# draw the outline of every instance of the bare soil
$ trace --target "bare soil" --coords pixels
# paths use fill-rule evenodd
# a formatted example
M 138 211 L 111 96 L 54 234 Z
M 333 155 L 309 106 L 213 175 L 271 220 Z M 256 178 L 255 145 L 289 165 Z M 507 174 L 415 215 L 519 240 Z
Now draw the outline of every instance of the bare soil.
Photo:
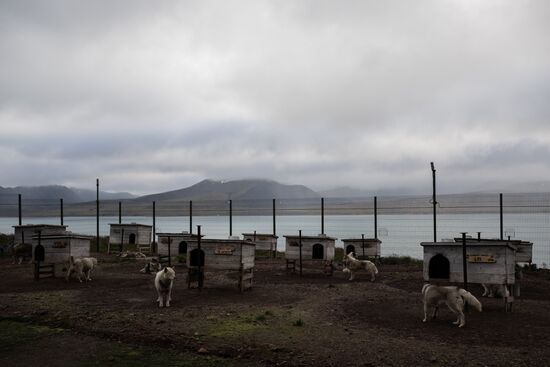
M 542 270 L 525 272 L 520 296 L 514 303 L 513 312 L 505 313 L 503 300 L 480 297 L 481 289 L 473 284 L 471 290 L 483 304 L 483 313 L 472 310 L 467 314 L 467 326 L 461 329 L 453 325 L 454 314 L 443 309 L 438 319 L 424 324 L 420 291 L 423 284 L 421 266 L 380 265 L 380 278 L 372 283 L 365 273 L 352 282 L 347 281 L 346 274 L 337 271 L 332 277 L 323 275 L 320 268 L 306 267 L 302 276 L 286 273 L 283 259 L 257 260 L 252 290 L 240 294 L 237 288 L 237 273 L 206 273 L 205 289 L 187 289 L 185 265 L 177 264 L 172 307 L 158 309 L 152 275 L 139 274 L 143 261 L 118 261 L 114 258 L 102 257 L 90 283 L 80 283 L 74 279 L 67 283 L 62 277 L 33 281 L 31 265 L 13 265 L 6 259 L 0 260 L 0 322 L 10 320 L 32 327 L 37 325 L 64 331 L 26 343 L 26 338 L 1 353 L 0 365 L 42 366 L 45 359 L 57 366 L 90 365 L 125 365 L 129 362 L 123 353 L 112 357 L 112 345 L 123 345 L 125 349 L 143 351 L 131 361 L 133 366 L 150 363 L 149 354 L 164 355 L 163 365 L 186 365 L 185 361 L 215 365 L 286 366 L 401 366 L 405 365 L 458 366 L 545 366 L 550 364 L 550 271 Z M 8 332 L 0 326 L 0 337 Z

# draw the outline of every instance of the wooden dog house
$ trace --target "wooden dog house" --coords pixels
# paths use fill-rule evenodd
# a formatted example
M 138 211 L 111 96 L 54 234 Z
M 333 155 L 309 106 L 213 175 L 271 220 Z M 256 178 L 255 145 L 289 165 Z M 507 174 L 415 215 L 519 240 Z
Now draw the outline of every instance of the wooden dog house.
M 57 234 L 62 234 L 67 232 L 66 230 L 67 226 L 63 225 L 36 224 L 35 224 L 28 224 L 22 225 L 13 226 L 14 230 L 14 244 L 18 244 L 25 243 L 31 244 L 33 236 L 40 232 L 43 236 Z
M 157 233 L 158 241 L 158 247 L 157 251 L 159 256 L 186 256 L 188 247 L 190 242 L 196 242 L 198 237 L 197 235 L 190 234 L 184 231 L 185 232 L 165 233 Z
M 201 238 L 199 247 L 199 241 L 188 241 L 186 263 L 189 270 L 188 286 L 190 287 L 192 280 L 199 280 L 199 288 L 202 287 L 202 281 L 205 271 L 239 271 L 239 279 L 238 286 L 241 291 L 251 288 L 253 279 L 253 271 L 255 264 L 255 244 L 251 242 L 247 241 L 232 239 L 205 239 Z
M 113 249 L 116 251 L 122 251 L 125 245 L 135 246 L 136 249 L 142 252 L 149 252 L 151 248 L 152 225 L 134 223 L 122 224 L 110 224 L 110 231 L 108 253 L 111 253 Z
M 515 295 L 519 295 L 519 286 L 516 286 L 516 264 L 518 247 L 509 241 L 483 240 L 466 240 L 466 266 L 468 283 L 504 285 L 509 291 L 510 296 L 504 299 L 506 304 L 512 303 Z M 436 283 L 448 282 L 461 284 L 464 280 L 463 263 L 463 246 L 461 242 L 422 242 L 424 255 L 423 276 L 425 281 Z
M 507 243 L 513 245 L 516 249 L 516 263 L 532 263 L 532 255 L 533 243 L 528 241 L 516 240 L 485 239 L 479 239 L 468 237 L 466 239 L 467 243 L 475 244 L 481 241 L 486 242 L 501 243 Z M 462 238 L 454 238 L 454 242 L 462 243 Z
M 250 233 L 243 233 L 243 239 L 246 241 L 252 242 L 256 244 L 256 251 L 260 250 L 263 251 L 268 251 L 274 255 L 276 254 L 277 248 L 277 242 L 278 236 L 272 234 Z
M 372 258 L 375 259 L 379 259 L 381 255 L 381 242 L 379 239 L 371 238 L 350 238 L 346 239 L 342 239 L 344 247 L 344 251 L 346 255 L 352 252 L 355 253 L 355 256 L 362 259 Z
M 324 272 L 327 273 L 332 274 L 332 263 L 334 259 L 336 238 L 321 234 L 316 236 L 310 236 L 288 235 L 284 236 L 286 241 L 285 249 L 286 269 L 295 272 L 296 267 L 296 263 L 300 261 L 305 262 L 322 262 L 324 267 Z

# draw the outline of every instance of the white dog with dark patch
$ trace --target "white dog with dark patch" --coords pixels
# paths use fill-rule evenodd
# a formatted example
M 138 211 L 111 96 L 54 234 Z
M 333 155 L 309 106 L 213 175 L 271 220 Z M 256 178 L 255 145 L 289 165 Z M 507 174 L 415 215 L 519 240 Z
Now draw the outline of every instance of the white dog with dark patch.
M 440 304 L 446 304 L 452 312 L 458 315 L 458 319 L 452 323 L 461 327 L 466 325 L 464 310 L 466 304 L 470 305 L 480 312 L 482 311 L 482 304 L 469 292 L 455 286 L 438 286 L 429 284 L 425 284 L 422 289 L 423 300 L 424 304 L 424 317 L 423 322 L 427 321 L 429 311 L 430 307 L 433 307 L 432 319 L 436 318 L 438 309 Z
M 175 277 L 175 271 L 170 267 L 165 267 L 164 269 L 156 273 L 155 280 L 155 285 L 158 295 L 157 303 L 159 301 L 159 307 L 170 307 L 171 296 L 171 292 L 173 284 Z
M 72 255 L 69 258 L 69 266 L 66 277 L 66 281 L 68 281 L 71 275 L 74 273 L 81 283 L 84 277 L 84 281 L 91 281 L 91 272 L 97 264 L 97 259 L 93 257 L 87 257 L 74 259 Z
M 355 258 L 353 251 L 352 253 L 347 254 L 344 260 L 344 267 L 343 272 L 350 273 L 350 281 L 354 279 L 354 272 L 361 270 L 366 270 L 371 276 L 371 281 L 374 281 L 378 272 L 378 270 L 375 264 L 368 260 L 360 260 Z

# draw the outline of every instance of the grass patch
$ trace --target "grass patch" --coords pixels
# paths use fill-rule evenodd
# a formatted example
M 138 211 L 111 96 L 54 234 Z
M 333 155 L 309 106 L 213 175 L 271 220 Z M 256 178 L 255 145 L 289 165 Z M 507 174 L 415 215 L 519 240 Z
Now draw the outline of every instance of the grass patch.
M 380 263 L 386 265 L 421 265 L 423 264 L 423 260 L 413 258 L 409 256 L 399 256 L 394 254 L 389 256 L 383 257 L 380 258 Z
M 16 321 L 8 320 L 0 320 L 0 352 L 8 352 L 19 346 L 26 345 L 42 338 L 61 333 L 65 330 L 64 329 L 58 328 L 52 328 L 44 326 L 34 325 Z
M 244 334 L 253 332 L 267 327 L 264 323 L 257 322 L 254 318 L 248 318 L 244 319 L 224 320 L 217 322 L 209 328 L 209 336 L 220 337 L 232 337 Z

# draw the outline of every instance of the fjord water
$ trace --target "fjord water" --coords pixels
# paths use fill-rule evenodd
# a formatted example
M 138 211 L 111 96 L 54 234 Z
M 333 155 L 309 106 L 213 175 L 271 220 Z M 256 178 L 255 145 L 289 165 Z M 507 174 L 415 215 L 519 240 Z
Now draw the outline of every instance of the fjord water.
M 422 248 L 419 243 L 433 240 L 433 224 L 431 215 L 415 214 L 378 215 L 378 236 L 382 243 L 382 255 L 386 256 L 391 254 L 406 255 L 416 258 L 422 258 Z M 504 235 L 516 239 L 527 240 L 534 242 L 533 259 L 539 266 L 550 263 L 550 213 L 519 213 L 504 215 Z M 473 237 L 477 237 L 477 232 L 481 232 L 482 238 L 498 238 L 500 234 L 499 214 L 440 214 L 437 218 L 437 236 L 439 240 L 460 237 L 460 232 L 466 232 Z M 374 219 L 372 215 L 326 215 L 324 228 L 327 235 L 338 238 L 337 246 L 342 246 L 341 238 L 360 238 L 362 233 L 367 238 L 374 237 Z M 321 216 L 305 215 L 282 215 L 276 217 L 276 232 L 278 236 L 278 250 L 284 250 L 284 235 L 296 235 L 300 229 L 304 235 L 315 235 L 321 233 Z M 244 232 L 273 233 L 272 216 L 232 216 L 232 234 L 237 237 Z M 193 216 L 193 231 L 196 232 L 196 225 L 201 225 L 202 234 L 207 238 L 227 238 L 229 234 L 229 217 L 221 216 Z M 156 217 L 156 233 L 189 231 L 189 218 L 180 216 Z M 64 223 L 71 232 L 90 235 L 96 235 L 96 217 L 83 217 L 64 217 Z M 59 224 L 61 220 L 57 217 L 23 217 L 23 224 Z M 118 223 L 118 216 L 105 216 L 100 218 L 100 235 L 109 235 L 109 223 Z M 13 233 L 13 226 L 18 224 L 17 218 L 0 218 L 0 233 Z M 152 217 L 136 216 L 123 217 L 123 223 L 139 223 L 152 225 Z

